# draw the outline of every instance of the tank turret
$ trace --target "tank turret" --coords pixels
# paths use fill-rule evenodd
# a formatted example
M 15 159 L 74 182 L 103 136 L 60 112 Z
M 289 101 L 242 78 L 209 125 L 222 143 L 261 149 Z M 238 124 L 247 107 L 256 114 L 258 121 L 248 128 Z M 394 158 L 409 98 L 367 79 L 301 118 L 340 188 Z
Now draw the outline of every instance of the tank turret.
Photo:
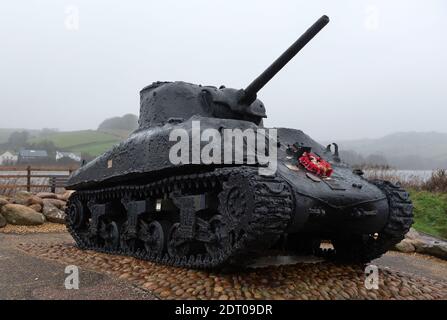
M 142 89 L 140 93 L 140 129 L 146 129 L 152 126 L 159 126 L 169 122 L 178 122 L 188 119 L 194 115 L 227 119 L 247 120 L 259 125 L 262 119 L 266 117 L 265 105 L 257 98 L 257 93 L 320 31 L 330 22 L 328 16 L 322 16 L 279 57 L 251 83 L 244 89 L 235 89 L 222 87 L 202 86 L 179 81 L 175 82 L 156 82 Z

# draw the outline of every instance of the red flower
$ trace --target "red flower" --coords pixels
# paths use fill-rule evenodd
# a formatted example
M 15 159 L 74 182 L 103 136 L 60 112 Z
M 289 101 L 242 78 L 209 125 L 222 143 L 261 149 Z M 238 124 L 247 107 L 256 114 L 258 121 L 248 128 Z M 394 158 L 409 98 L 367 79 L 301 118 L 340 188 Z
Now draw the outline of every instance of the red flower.
M 300 158 L 298 159 L 301 165 L 302 165 L 309 171 L 319 176 L 326 177 L 330 177 L 331 173 L 332 175 L 333 170 L 330 164 L 326 161 L 320 157 L 313 153 L 309 152 L 304 152 Z

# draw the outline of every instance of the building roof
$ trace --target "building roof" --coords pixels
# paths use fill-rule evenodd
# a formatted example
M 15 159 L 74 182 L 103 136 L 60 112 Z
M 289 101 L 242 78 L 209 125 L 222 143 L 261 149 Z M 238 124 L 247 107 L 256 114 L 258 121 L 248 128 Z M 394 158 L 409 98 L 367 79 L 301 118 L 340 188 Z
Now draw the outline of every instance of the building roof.
M 0 157 L 13 157 L 17 156 L 14 152 L 8 151 L 3 151 L 5 152 L 0 152 Z
M 24 150 L 20 150 L 19 155 L 21 157 L 48 157 L 47 151 L 43 150 L 28 150 L 22 149 Z

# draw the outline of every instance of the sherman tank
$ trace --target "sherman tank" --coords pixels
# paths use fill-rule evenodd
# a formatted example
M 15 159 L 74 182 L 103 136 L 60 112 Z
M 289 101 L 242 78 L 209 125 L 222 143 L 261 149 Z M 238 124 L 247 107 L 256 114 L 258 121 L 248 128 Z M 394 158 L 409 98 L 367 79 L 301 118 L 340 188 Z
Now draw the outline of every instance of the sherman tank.
M 323 254 L 339 261 L 365 263 L 380 256 L 401 240 L 413 222 L 412 204 L 406 191 L 391 182 L 365 179 L 361 170 L 354 170 L 340 158 L 337 144 L 322 146 L 300 130 L 284 128 L 265 128 L 262 121 L 266 116 L 266 108 L 256 95 L 330 20 L 324 16 L 318 20 L 257 78 L 244 89 L 196 85 L 184 82 L 156 82 L 140 90 L 139 126 L 127 139 L 80 168 L 72 174 L 67 183 L 67 189 L 75 190 L 68 202 L 66 223 L 69 231 L 80 248 L 122 255 L 128 255 L 162 264 L 192 268 L 211 268 L 244 264 L 252 258 L 272 252 L 307 254 Z M 321 241 L 331 241 L 333 248 L 322 252 Z M 248 149 L 254 134 L 257 150 Z M 226 155 L 231 152 L 231 157 L 220 161 L 216 161 L 219 155 Z M 224 142 L 229 137 L 233 144 Z

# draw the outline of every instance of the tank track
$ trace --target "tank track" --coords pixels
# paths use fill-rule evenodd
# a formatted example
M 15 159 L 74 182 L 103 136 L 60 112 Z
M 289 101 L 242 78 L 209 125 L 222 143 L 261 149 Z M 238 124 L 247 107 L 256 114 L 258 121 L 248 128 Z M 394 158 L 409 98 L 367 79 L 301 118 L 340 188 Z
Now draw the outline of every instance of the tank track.
M 204 269 L 213 268 L 236 264 L 240 264 L 249 255 L 260 255 L 277 241 L 284 232 L 291 219 L 293 208 L 293 196 L 288 184 L 277 177 L 259 176 L 256 167 L 243 167 L 221 168 L 205 173 L 198 173 L 175 176 L 156 181 L 143 185 L 124 185 L 96 190 L 85 190 L 77 191 L 71 196 L 67 205 L 67 228 L 79 248 L 113 254 L 129 256 L 171 266 Z M 210 239 L 218 238 L 215 252 L 207 249 L 200 253 L 181 255 L 173 254 L 164 249 L 163 254 L 152 252 L 146 248 L 132 248 L 121 244 L 117 246 L 111 246 L 100 242 L 97 237 L 91 237 L 85 228 L 91 229 L 92 219 L 92 212 L 88 213 L 89 218 L 85 218 L 83 228 L 79 218 L 80 210 L 87 211 L 88 203 L 95 203 L 104 204 L 125 199 L 139 200 L 172 196 L 187 196 L 193 194 L 203 195 L 207 193 L 215 193 L 218 202 L 216 216 L 218 222 L 225 221 L 220 227 L 228 229 L 213 238 L 212 225 L 216 219 L 210 219 L 206 228 Z M 119 217 L 119 225 L 123 226 L 123 220 L 128 218 L 126 213 Z M 169 221 L 171 225 L 177 221 Z
M 356 237 L 334 239 L 332 242 L 335 250 L 331 249 L 324 251 L 322 255 L 341 262 L 346 262 L 367 263 L 380 257 L 403 239 L 413 223 L 413 206 L 408 194 L 403 188 L 388 181 L 376 180 L 368 181 L 375 185 L 384 192 L 387 197 L 390 211 L 388 221 L 386 225 L 378 235 L 364 235 Z

